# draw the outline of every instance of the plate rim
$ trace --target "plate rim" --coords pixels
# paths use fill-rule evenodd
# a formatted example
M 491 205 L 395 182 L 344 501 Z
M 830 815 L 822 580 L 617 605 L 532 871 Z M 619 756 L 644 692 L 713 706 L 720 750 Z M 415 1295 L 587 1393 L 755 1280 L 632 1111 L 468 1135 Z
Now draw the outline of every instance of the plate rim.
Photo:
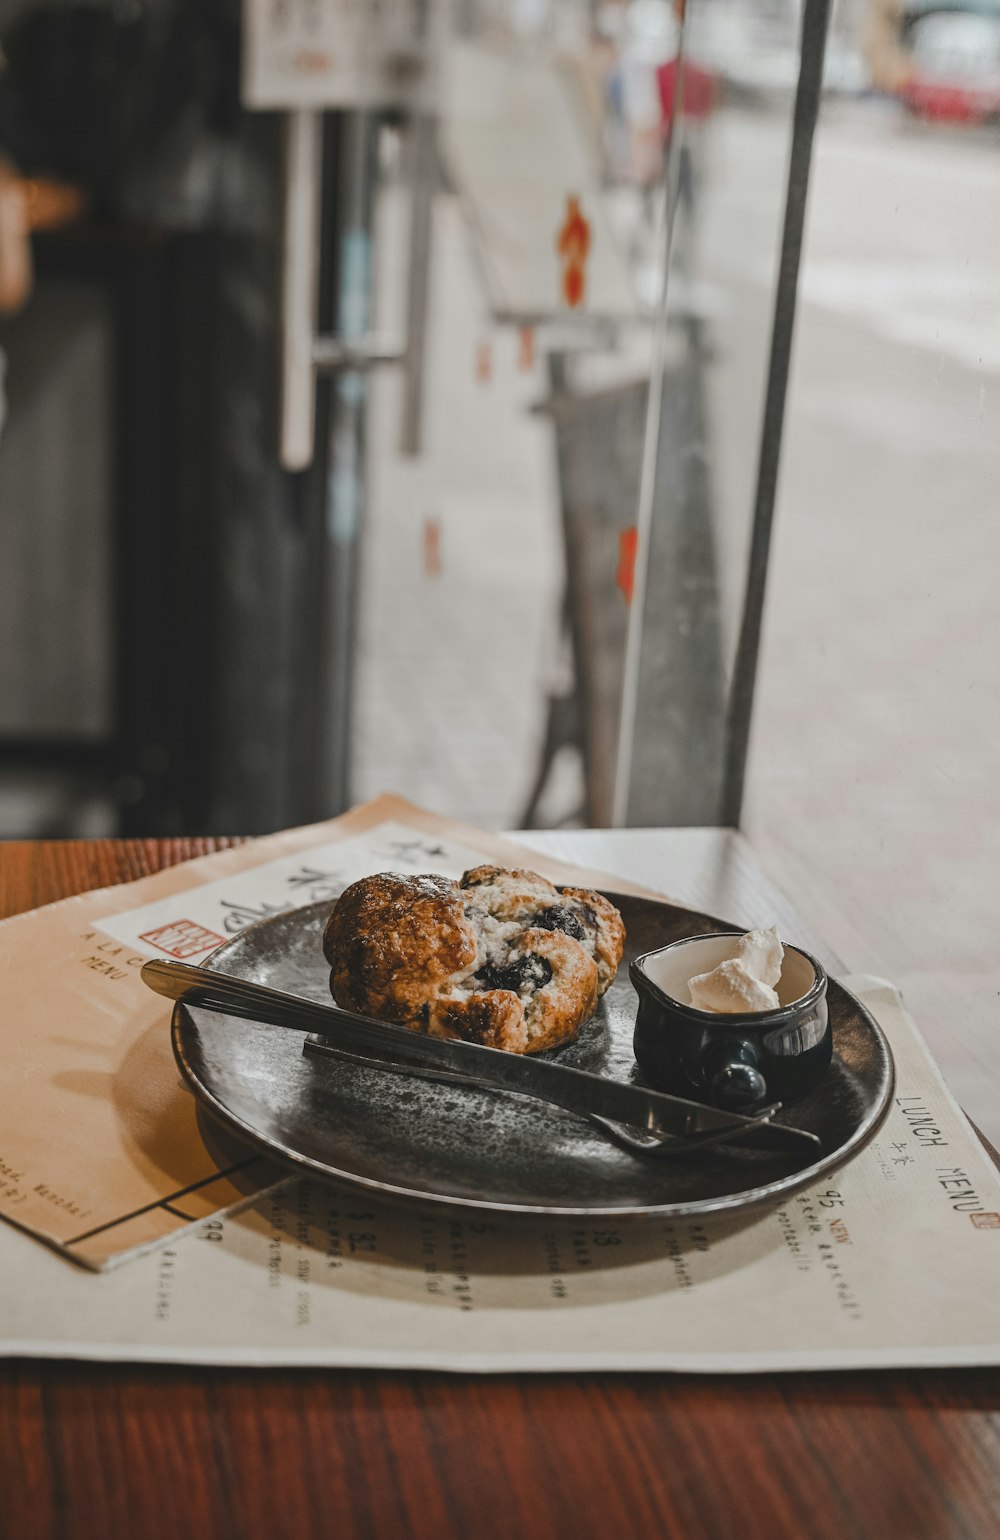
M 175 1003 L 171 1018 L 171 1041 L 175 1060 L 187 1085 L 204 1109 L 231 1131 L 267 1155 L 292 1165 L 300 1173 L 361 1190 L 410 1206 L 430 1205 L 439 1212 L 446 1209 L 503 1214 L 512 1217 L 609 1221 L 680 1218 L 747 1210 L 796 1192 L 847 1163 L 873 1138 L 889 1112 L 896 1081 L 895 1059 L 885 1033 L 866 1006 L 835 977 L 828 982 L 844 994 L 860 1014 L 884 1057 L 887 1071 L 885 1092 L 882 1100 L 839 1149 L 800 1171 L 754 1188 L 710 1198 L 671 1203 L 605 1207 L 585 1207 L 502 1202 L 498 1200 L 447 1195 L 399 1185 L 326 1164 L 289 1147 L 256 1129 L 218 1099 L 199 1077 L 188 1058 L 183 1035 L 188 1026 L 198 1028 L 182 1000 Z M 209 955 L 206 964 L 232 943 L 296 914 L 321 907 L 315 904 L 279 912 L 244 928 Z M 720 930 L 739 933 L 742 928 L 678 904 L 641 895 L 641 902 L 672 909 L 714 924 Z M 634 902 L 640 895 L 616 893 L 611 887 L 598 890 L 613 902 Z

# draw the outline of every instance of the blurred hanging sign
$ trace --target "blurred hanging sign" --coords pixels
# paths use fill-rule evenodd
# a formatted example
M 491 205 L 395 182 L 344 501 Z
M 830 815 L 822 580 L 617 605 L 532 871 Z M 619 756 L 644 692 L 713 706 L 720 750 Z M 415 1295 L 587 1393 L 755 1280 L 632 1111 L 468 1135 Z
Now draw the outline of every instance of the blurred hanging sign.
M 540 51 L 530 56 L 463 41 L 450 44 L 444 57 L 439 102 L 439 144 L 449 180 L 458 194 L 474 240 L 493 318 L 525 327 L 565 321 L 582 333 L 597 323 L 632 321 L 640 314 L 628 266 L 613 229 L 602 187 L 602 163 L 598 145 L 580 101 L 573 73 Z
M 451 0 L 243 0 L 244 32 L 243 99 L 253 109 L 350 108 L 385 106 L 430 106 L 435 88 L 435 65 L 446 28 Z

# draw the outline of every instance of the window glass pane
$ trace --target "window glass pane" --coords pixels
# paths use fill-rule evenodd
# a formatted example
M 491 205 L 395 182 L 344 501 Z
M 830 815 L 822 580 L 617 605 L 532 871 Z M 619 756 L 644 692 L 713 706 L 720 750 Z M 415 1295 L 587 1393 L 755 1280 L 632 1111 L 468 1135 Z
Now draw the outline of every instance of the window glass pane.
M 466 7 L 443 67 L 439 117 L 383 131 L 374 233 L 377 328 L 417 336 L 406 370 L 371 375 L 352 796 L 392 786 L 434 806 L 491 824 L 611 821 L 616 810 L 631 823 L 708 823 L 719 819 L 726 703 L 743 588 L 768 358 L 797 53 L 796 17 L 744 28 L 749 47 L 735 54 L 711 4 L 609 3 Z M 759 79 L 767 49 L 779 72 L 776 91 Z M 625 766 L 618 760 L 623 694 L 634 709 L 625 719 Z M 625 655 L 630 646 L 635 690 L 629 691 Z M 644 516 L 650 521 L 646 547 L 636 531 Z
M 377 325 L 424 338 L 408 369 L 371 378 L 353 793 L 358 798 L 391 785 L 435 807 L 494 825 L 594 818 L 598 780 L 605 818 L 609 817 L 627 612 L 622 537 L 635 520 L 653 310 L 640 293 L 644 268 L 662 274 L 657 216 L 664 155 L 654 65 L 645 61 L 627 84 L 620 76 L 617 28 L 629 8 L 611 5 L 595 25 L 587 5 L 468 7 L 444 60 L 439 116 L 383 133 L 375 229 Z M 664 55 L 676 46 L 677 23 L 667 5 L 650 21 Z
M 667 300 L 668 329 L 655 482 L 650 520 L 649 573 L 642 627 L 628 793 L 618 798 L 621 818 L 633 824 L 709 824 L 721 821 L 729 697 L 744 590 L 759 457 L 790 147 L 792 91 L 798 70 L 798 26 L 794 13 L 759 14 L 753 9 L 702 4 L 688 6 L 684 65 L 678 72 L 676 209 Z
M 997 872 L 1000 868 L 1000 641 L 996 584 L 1000 553 L 996 490 L 1000 479 L 1000 200 L 996 197 L 998 160 L 996 35 L 1000 22 L 985 5 L 925 16 L 913 5 L 907 22 L 895 6 L 840 16 L 838 38 L 843 50 L 852 44 L 885 94 L 875 98 L 829 91 L 817 139 L 746 810 L 749 831 L 771 861 L 778 861 L 849 966 L 890 975 L 902 988 L 968 1112 L 1000 1138 L 993 1089 L 1000 1066 L 995 1025 L 1000 986 Z

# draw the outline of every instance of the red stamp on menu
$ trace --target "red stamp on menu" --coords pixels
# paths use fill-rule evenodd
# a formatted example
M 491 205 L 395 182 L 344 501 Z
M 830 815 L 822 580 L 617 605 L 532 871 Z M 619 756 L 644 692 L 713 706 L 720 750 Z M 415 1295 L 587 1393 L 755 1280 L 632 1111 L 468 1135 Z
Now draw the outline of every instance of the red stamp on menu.
M 146 942 L 152 947 L 173 957 L 182 960 L 209 950 L 222 943 L 225 938 L 194 922 L 187 920 L 177 920 L 142 934 L 139 939 Z
M 1000 1213 L 992 1212 L 974 1212 L 969 1215 L 972 1222 L 977 1228 L 996 1229 L 1000 1229 Z

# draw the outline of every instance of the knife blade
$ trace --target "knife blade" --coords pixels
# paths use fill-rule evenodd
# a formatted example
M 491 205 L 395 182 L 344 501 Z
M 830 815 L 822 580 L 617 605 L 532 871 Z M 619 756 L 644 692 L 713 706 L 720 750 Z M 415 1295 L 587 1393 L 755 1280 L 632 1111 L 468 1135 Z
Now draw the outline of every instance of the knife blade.
M 821 1145 L 817 1137 L 807 1131 L 718 1109 L 632 1083 L 621 1082 L 564 1065 L 456 1040 L 430 1037 L 329 1004 L 322 1004 L 250 981 L 189 964 L 157 959 L 144 964 L 140 975 L 151 990 L 170 999 L 254 1021 L 317 1035 L 390 1071 L 395 1066 L 435 1072 L 435 1078 L 529 1096 L 583 1116 L 601 1116 L 657 1136 L 687 1138 L 728 1129 L 741 1134 L 755 1146 L 815 1156 Z

